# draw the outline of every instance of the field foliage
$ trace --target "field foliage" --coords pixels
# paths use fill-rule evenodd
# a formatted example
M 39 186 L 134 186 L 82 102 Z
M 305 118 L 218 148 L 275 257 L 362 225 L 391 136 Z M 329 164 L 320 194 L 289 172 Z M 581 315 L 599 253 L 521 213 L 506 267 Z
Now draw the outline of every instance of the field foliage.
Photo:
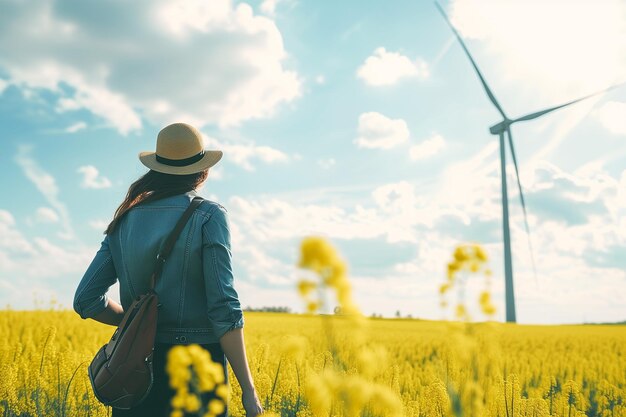
M 354 321 L 346 317 L 276 313 L 246 312 L 245 340 L 254 381 L 265 408 L 283 416 L 344 415 L 450 416 L 465 411 L 465 415 L 504 416 L 626 416 L 626 329 L 622 326 L 534 326 L 491 323 L 453 323 L 398 319 L 367 319 L 356 337 Z M 112 335 L 113 327 L 80 318 L 74 311 L 0 311 L 0 416 L 108 416 L 110 410 L 98 403 L 91 391 L 86 368 L 94 353 Z M 240 400 L 240 388 L 229 365 L 231 392 L 230 408 L 232 416 L 244 416 Z M 359 410 L 349 415 L 351 407 Z M 338 393 L 325 392 L 334 388 Z

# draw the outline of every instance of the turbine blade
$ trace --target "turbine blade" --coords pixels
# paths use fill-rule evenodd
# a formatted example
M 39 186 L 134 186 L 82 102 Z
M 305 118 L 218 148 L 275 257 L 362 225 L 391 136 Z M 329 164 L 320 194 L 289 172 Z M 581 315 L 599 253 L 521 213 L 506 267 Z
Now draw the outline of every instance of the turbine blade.
M 626 82 L 622 82 L 611 86 L 605 89 L 588 95 L 572 101 L 568 102 L 564 104 L 553 107 L 540 111 L 529 114 L 515 119 L 510 122 L 512 123 L 520 121 L 524 121 L 534 119 L 545 114 L 578 102 L 591 97 L 605 92 L 615 88 L 622 85 L 626 83 Z
M 529 247 L 535 282 L 537 285 L 537 279 L 536 270 L 531 240 L 531 235 L 529 229 L 527 218 L 527 214 L 525 204 L 524 195 L 522 189 L 516 156 L 512 138 L 510 126 L 507 125 L 507 132 L 508 140 L 511 152 L 516 174 L 518 188 L 522 206 L 523 209 L 525 226 L 528 238 Z
M 507 118 L 502 109 L 491 90 L 488 86 L 483 76 L 478 67 L 464 43 L 462 39 L 454 27 L 451 23 L 443 9 L 436 0 L 435 3 L 436 6 L 448 24 L 456 36 L 465 52 L 472 64 L 490 100 L 494 105 L 505 120 Z

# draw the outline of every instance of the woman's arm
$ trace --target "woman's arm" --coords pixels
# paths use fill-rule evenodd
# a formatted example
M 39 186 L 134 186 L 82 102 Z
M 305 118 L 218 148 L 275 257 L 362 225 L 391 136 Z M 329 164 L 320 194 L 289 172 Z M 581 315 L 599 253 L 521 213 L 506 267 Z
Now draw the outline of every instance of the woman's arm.
M 109 246 L 109 234 L 102 240 L 101 246 L 88 267 L 79 284 L 75 292 L 73 304 L 74 309 L 83 319 L 100 317 L 104 320 L 97 320 L 107 324 L 114 324 L 115 319 L 122 309 L 119 304 L 109 299 L 107 293 L 108 289 L 117 282 L 117 276 Z
M 234 279 L 233 275 L 229 223 L 226 209 L 221 206 L 214 208 L 209 219 L 203 226 L 203 245 L 202 252 L 208 316 L 214 331 L 242 389 L 242 401 L 247 417 L 253 417 L 263 412 L 255 390 L 247 360 L 243 337 L 244 318 L 237 292 L 234 287 Z
M 259 401 L 248 365 L 243 337 L 243 329 L 239 327 L 226 332 L 219 340 L 221 346 L 229 362 L 242 389 L 242 403 L 246 412 L 246 416 L 256 416 L 264 411 Z
M 108 303 L 106 307 L 102 312 L 97 315 L 93 317 L 93 319 L 102 323 L 112 325 L 118 327 L 124 316 L 124 311 L 121 305 L 115 301 L 109 298 Z

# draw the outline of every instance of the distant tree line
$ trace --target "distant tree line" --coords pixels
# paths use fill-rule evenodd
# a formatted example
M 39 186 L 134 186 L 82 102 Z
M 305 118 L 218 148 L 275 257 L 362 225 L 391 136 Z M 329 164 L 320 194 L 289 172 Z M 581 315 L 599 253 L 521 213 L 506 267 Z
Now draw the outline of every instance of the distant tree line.
M 383 318 L 383 315 L 375 312 L 373 312 L 370 317 L 373 318 Z M 403 316 L 399 310 L 398 309 L 395 313 L 395 317 L 398 318 L 402 318 Z M 413 318 L 411 314 L 408 314 L 404 316 L 404 318 L 408 318 L 409 319 Z
M 290 307 L 276 306 L 266 306 L 254 308 L 255 307 L 246 306 L 242 311 L 257 312 L 269 312 L 288 313 L 292 312 Z M 340 306 L 336 306 L 333 310 L 333 314 L 338 315 L 342 314 Z M 375 312 L 369 317 L 374 318 L 383 318 L 383 315 Z M 395 318 L 402 318 L 403 316 L 398 309 L 395 314 Z M 412 314 L 407 314 L 403 318 L 412 318 Z
M 276 306 L 265 306 L 257 308 L 249 307 L 251 306 L 246 306 L 243 311 L 258 312 L 269 312 L 290 313 L 291 311 L 292 310 L 288 307 Z

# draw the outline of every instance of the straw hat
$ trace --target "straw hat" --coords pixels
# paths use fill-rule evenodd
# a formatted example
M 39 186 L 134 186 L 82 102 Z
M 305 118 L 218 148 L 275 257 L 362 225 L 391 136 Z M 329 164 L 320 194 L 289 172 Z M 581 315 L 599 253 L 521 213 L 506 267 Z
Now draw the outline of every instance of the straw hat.
M 169 174 L 184 175 L 196 173 L 206 169 L 216 164 L 221 158 L 224 153 L 220 150 L 204 150 L 202 137 L 199 131 L 191 125 L 184 123 L 173 123 L 163 128 L 159 133 L 157 137 L 156 152 L 148 151 L 143 151 L 139 153 L 139 158 L 142 164 L 155 171 Z

